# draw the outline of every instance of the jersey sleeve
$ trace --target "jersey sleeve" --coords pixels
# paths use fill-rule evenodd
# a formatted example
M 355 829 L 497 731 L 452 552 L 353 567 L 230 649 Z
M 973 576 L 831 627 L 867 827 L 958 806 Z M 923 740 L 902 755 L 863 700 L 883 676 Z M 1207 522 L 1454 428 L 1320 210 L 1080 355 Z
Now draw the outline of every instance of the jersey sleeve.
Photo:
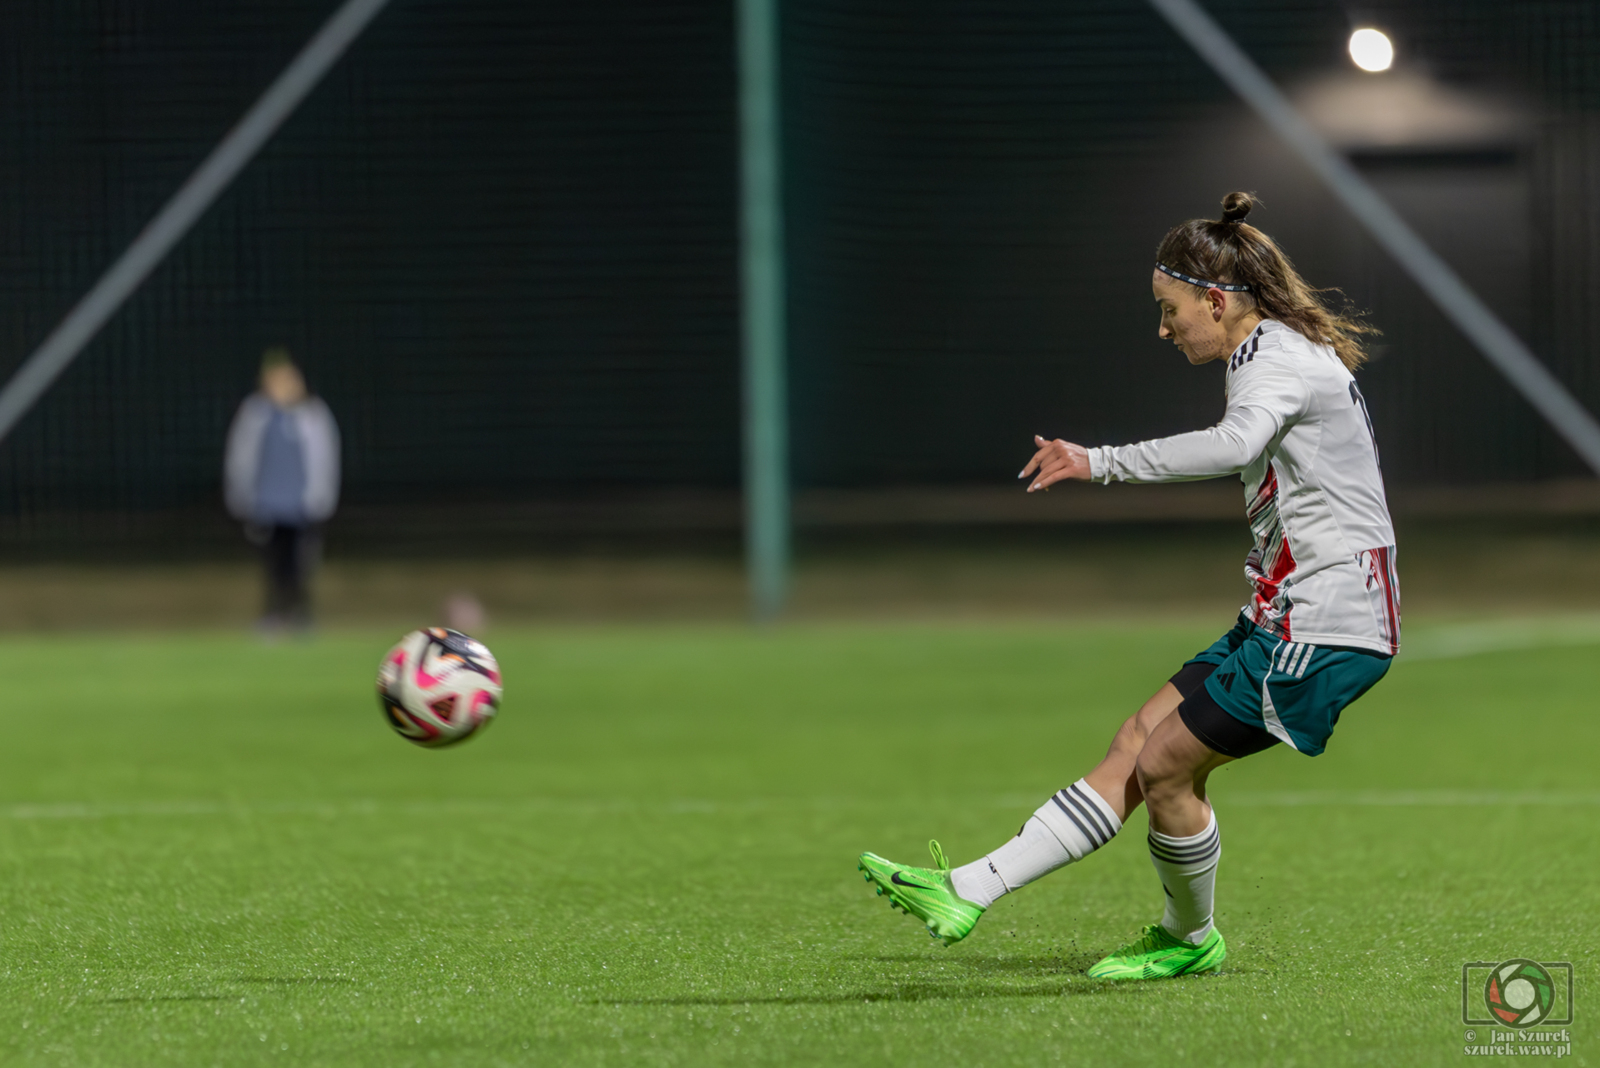
M 1272 359 L 1259 359 L 1240 366 L 1231 376 L 1227 409 L 1221 422 L 1208 429 L 1122 446 L 1104 446 L 1088 450 L 1092 480 L 1107 483 L 1115 480 L 1138 483 L 1202 480 L 1240 472 L 1256 459 L 1285 427 L 1304 415 L 1310 403 L 1310 390 L 1301 375 Z

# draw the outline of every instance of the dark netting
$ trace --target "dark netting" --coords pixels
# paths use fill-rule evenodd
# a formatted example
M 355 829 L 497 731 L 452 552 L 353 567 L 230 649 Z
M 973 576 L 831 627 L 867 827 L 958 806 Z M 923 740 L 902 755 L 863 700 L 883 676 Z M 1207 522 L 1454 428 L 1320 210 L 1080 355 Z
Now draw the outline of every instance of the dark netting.
M 0 516 L 39 537 L 112 527 L 176 509 L 216 515 L 223 432 L 266 344 L 289 344 L 344 426 L 347 502 L 380 510 L 460 502 L 459 525 L 495 510 L 671 487 L 731 496 L 739 470 L 735 93 L 732 4 L 621 2 L 557 5 L 396 0 L 261 156 L 0 450 Z M 1577 461 L 1147 6 L 1134 0 L 976 0 L 936 3 L 795 0 L 784 7 L 794 459 L 802 488 L 999 484 L 1014 474 L 1035 430 L 1098 443 L 1191 429 L 1221 414 L 1217 368 L 1193 371 L 1156 339 L 1147 281 L 1154 245 L 1173 221 L 1214 212 L 1224 191 L 1252 188 L 1266 201 L 1255 221 L 1279 239 L 1313 283 L 1341 286 L 1386 332 L 1363 382 L 1395 486 L 1523 480 L 1581 474 Z M 1592 309 L 1600 284 L 1600 14 L 1588 4 L 1395 3 L 1365 15 L 1334 3 L 1210 3 L 1247 51 L 1326 124 L 1345 151 L 1593 410 L 1600 410 Z M 0 41 L 5 371 L 32 349 L 332 9 L 330 3 L 69 2 L 21 4 Z M 1398 138 L 1372 133 L 1343 47 L 1354 18 L 1392 31 L 1412 90 L 1465 121 L 1446 130 L 1422 111 Z
M 0 508 L 14 516 L 215 505 L 225 430 L 267 343 L 287 343 L 342 422 L 347 501 L 357 504 L 520 500 L 569 483 L 731 484 L 738 473 L 732 26 L 722 6 L 685 4 L 469 5 L 398 0 L 0 450 Z M 331 11 L 329 3 L 213 4 L 169 2 L 35 4 L 1 41 L 6 90 L 0 103 L 6 238 L 0 281 L 7 307 L 3 333 L 8 372 L 80 295 Z

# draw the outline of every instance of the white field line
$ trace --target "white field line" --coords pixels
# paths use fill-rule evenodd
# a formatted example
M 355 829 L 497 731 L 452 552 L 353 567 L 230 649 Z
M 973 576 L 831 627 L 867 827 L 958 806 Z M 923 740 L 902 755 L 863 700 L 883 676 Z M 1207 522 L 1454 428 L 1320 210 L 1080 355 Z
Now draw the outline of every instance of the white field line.
M 544 812 L 583 815 L 621 814 L 679 816 L 743 815 L 764 812 L 802 812 L 880 810 L 885 804 L 879 799 L 814 797 L 808 798 L 750 798 L 725 803 L 685 798 L 655 802 L 626 799 L 550 798 L 496 799 L 460 799 L 419 802 L 383 802 L 372 800 L 313 802 L 228 802 L 182 801 L 134 803 L 40 803 L 0 806 L 0 821 L 89 821 L 131 818 L 219 818 L 296 817 L 331 819 L 408 816 L 476 814 L 512 816 Z M 1216 801 L 1224 807 L 1600 807 L 1600 791 L 1439 790 L 1351 791 L 1326 790 L 1217 794 Z M 1038 798 L 1018 795 L 985 798 L 988 808 L 1024 809 Z
M 788 807 L 810 809 L 850 807 L 852 802 L 831 802 L 827 799 L 752 799 L 729 803 L 679 798 L 650 803 L 631 799 L 550 798 L 524 798 L 516 799 L 444 799 L 429 802 L 369 800 L 272 802 L 268 801 L 166 801 L 114 803 L 19 803 L 0 807 L 0 820 L 27 821 L 202 817 L 243 818 L 289 816 L 334 819 L 400 815 L 519 814 L 562 812 L 581 814 L 657 813 L 667 815 L 689 815 L 757 811 Z
M 1297 791 L 1226 794 L 1218 795 L 1216 799 L 1220 806 L 1277 807 L 1345 806 L 1358 807 L 1517 807 L 1521 806 L 1566 807 L 1600 806 L 1600 792 L 1461 790 L 1417 790 L 1413 791 Z
M 1405 635 L 1398 659 L 1400 663 L 1459 658 L 1487 653 L 1600 644 L 1600 614 L 1576 614 L 1568 616 L 1515 618 L 1424 628 L 1415 636 Z

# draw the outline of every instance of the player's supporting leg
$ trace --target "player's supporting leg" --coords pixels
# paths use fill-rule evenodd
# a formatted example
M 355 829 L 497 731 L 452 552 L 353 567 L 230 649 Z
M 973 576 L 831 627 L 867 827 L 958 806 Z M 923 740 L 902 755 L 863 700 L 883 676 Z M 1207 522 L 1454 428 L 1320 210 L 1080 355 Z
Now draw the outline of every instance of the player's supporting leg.
M 1092 966 L 1088 973 L 1092 978 L 1129 979 L 1160 978 L 1212 970 L 1221 965 L 1226 953 L 1225 943 L 1212 922 L 1215 880 L 1221 848 L 1215 815 L 1206 799 L 1205 787 L 1210 771 L 1232 759 L 1211 749 L 1196 738 L 1180 716 L 1169 716 L 1152 732 L 1136 760 L 1136 774 L 1150 817 L 1149 846 L 1153 863 L 1165 889 L 1166 905 L 1161 923 L 1146 926 L 1140 938 Z
M 1138 757 L 1152 731 L 1167 719 L 1183 698 L 1169 681 L 1120 727 L 1104 760 L 1084 778 L 1054 795 L 1028 819 L 1015 837 L 984 857 L 950 871 L 954 892 L 986 910 L 996 899 L 1085 856 L 1108 843 L 1143 798 L 1137 772 Z
M 1181 717 L 1174 716 L 1160 726 L 1140 756 L 1137 769 L 1150 815 L 1149 841 L 1153 862 L 1167 891 L 1168 903 L 1163 925 L 1177 937 L 1197 944 L 1210 932 L 1215 876 L 1221 848 L 1215 815 L 1206 798 L 1206 782 L 1211 771 L 1234 758 L 1217 753 L 1195 737 Z

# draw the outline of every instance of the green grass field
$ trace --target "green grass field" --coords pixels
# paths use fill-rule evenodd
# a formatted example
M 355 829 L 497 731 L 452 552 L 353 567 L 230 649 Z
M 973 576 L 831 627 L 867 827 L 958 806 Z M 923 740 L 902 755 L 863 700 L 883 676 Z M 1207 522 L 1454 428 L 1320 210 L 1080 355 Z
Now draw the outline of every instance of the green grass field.
M 1161 893 L 1144 848 L 1142 814 L 1108 850 L 996 905 L 967 942 L 946 950 L 868 891 L 853 866 L 862 848 L 916 861 L 933 835 L 960 861 L 998 845 L 1044 797 L 1092 765 L 1118 722 L 1227 620 L 1213 626 L 891 625 L 528 630 L 490 634 L 509 681 L 504 714 L 488 734 L 453 751 L 418 751 L 390 733 L 375 707 L 370 680 L 393 633 L 351 632 L 273 648 L 233 635 L 5 639 L 5 744 L 0 753 L 0 1062 L 7 1065 L 816 1064 L 1451 1064 L 1462 1060 L 1461 964 L 1523 956 L 1576 963 L 1578 1013 L 1567 1063 L 1600 1064 L 1600 1032 L 1591 1023 L 1600 861 L 1600 717 L 1595 716 L 1595 633 L 1526 629 L 1515 652 L 1414 628 L 1418 647 L 1442 658 L 1403 660 L 1345 719 L 1324 758 L 1275 750 L 1216 773 L 1212 784 L 1224 840 L 1218 919 L 1232 950 L 1223 975 L 1121 987 L 1085 980 L 1082 969 L 1159 914 Z

